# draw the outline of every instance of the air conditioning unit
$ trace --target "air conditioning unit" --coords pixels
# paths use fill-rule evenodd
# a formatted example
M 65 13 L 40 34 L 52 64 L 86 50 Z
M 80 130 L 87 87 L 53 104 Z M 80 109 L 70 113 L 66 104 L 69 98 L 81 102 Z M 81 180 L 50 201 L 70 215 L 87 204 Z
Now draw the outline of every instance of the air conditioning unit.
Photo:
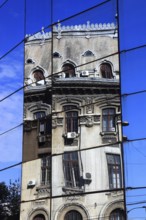
M 89 71 L 82 71 L 81 74 L 83 76 L 89 76 Z
M 39 143 L 44 143 L 46 141 L 46 137 L 44 136 L 39 136 Z
M 83 173 L 83 182 L 84 184 L 88 184 L 89 185 L 92 181 L 91 177 L 91 173 Z
M 87 180 L 91 180 L 91 173 L 83 173 L 83 179 Z
M 34 187 L 36 185 L 36 181 L 34 180 L 30 180 L 27 185 L 29 187 Z
M 68 132 L 67 134 L 67 138 L 70 139 L 76 138 L 76 132 Z

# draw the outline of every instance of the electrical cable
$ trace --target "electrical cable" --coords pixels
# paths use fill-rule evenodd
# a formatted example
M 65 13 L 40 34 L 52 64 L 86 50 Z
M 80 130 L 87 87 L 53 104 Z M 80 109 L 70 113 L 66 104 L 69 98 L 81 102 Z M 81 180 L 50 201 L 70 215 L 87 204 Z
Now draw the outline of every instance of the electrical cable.
M 146 47 L 146 44 L 142 44 L 144 45 L 133 47 L 134 48 L 125 49 L 121 51 L 110 54 L 97 59 L 93 60 L 89 62 L 87 62 L 83 64 L 81 64 L 75 67 L 76 68 L 90 64 L 94 62 L 100 61 L 100 60 L 108 58 L 112 56 L 119 55 L 119 54 L 128 52 L 138 49 L 143 48 L 141 47 Z M 13 92 L 1 99 L 0 102 L 1 102 L 13 95 L 19 91 L 27 87 L 28 86 L 29 86 L 36 83 L 37 82 L 32 82 L 32 83 L 25 85 L 19 88 Z M 123 94 L 120 95 L 124 97 L 125 96 L 133 95 L 141 93 L 146 92 L 146 90 L 142 90 L 140 91 L 134 92 Z M 44 80 L 49 78 L 53 76 L 51 75 L 55 76 L 63 72 L 64 71 L 59 71 L 59 72 L 52 74 L 44 78 Z
M 45 119 L 49 117 L 57 114 L 66 112 L 68 110 L 63 109 L 65 110 L 60 111 L 56 111 L 49 114 L 45 116 L 40 118 L 40 120 L 41 120 Z M 77 108 L 72 107 L 71 111 L 72 110 L 75 110 L 83 108 L 88 106 L 92 104 L 93 105 L 94 105 L 100 102 L 100 103 L 102 102 L 98 100 L 98 101 L 87 104 L 82 105 Z M 9 129 L 1 133 L 0 132 L 0 136 L 5 134 L 11 131 L 12 130 L 16 129 L 16 128 L 25 124 L 25 122 L 21 122 L 23 123 L 16 125 L 16 126 Z M 115 95 L 117 96 L 113 96 L 109 98 L 108 99 L 106 95 L 106 97 L 102 97 L 100 98 L 101 100 L 105 99 L 106 101 L 115 100 L 117 98 L 119 98 L 119 95 Z
M 0 9 L 6 4 L 9 0 L 5 0 L 0 6 Z
M 113 146 L 119 144 L 121 144 L 121 141 L 117 142 L 106 144 L 99 145 L 87 148 L 77 149 L 70 152 L 86 151 L 86 150 L 88 151 L 94 149 L 105 147 Z M 63 153 L 57 153 L 51 154 L 51 157 L 57 156 L 64 155 L 64 151 Z M 20 162 L 18 162 L 22 164 L 24 163 L 32 161 L 39 159 L 39 158 L 35 159 L 29 161 L 29 160 Z M 7 169 L 11 168 L 11 166 L 7 166 L 9 167 L 6 167 L 0 170 L 0 172 Z M 133 189 L 134 188 L 128 187 L 126 188 L 129 190 Z M 139 140 L 143 140 L 143 139 L 145 140 L 146 138 L 142 138 Z M 135 139 L 134 139 L 130 141 L 135 141 Z M 143 187 L 139 187 L 138 189 L 142 188 Z M 16 164 L 12 165 L 15 166 L 15 165 Z M 137 189 L 136 186 L 135 189 Z M 145 186 L 144 188 L 146 188 Z M 17 167 L 17 164 L 16 165 Z
M 1 133 L 0 132 L 0 136 L 1 136 L 11 131 L 12 131 L 17 128 L 23 125 L 23 123 L 21 123 L 17 125 L 16 126 L 9 129 Z
M 87 9 L 83 11 L 80 12 L 68 17 L 61 20 L 60 19 L 60 23 L 61 23 L 77 16 L 84 13 L 94 9 L 95 8 L 102 6 L 102 5 L 107 3 L 111 1 L 112 0 L 107 0 L 103 2 Z M 8 51 L 3 55 L 0 57 L 0 60 L 4 58 L 6 56 L 21 44 L 21 43 L 26 42 L 26 40 L 30 37 L 28 36 L 24 38 L 19 42 L 15 45 Z M 50 24 L 45 27 L 44 26 L 44 30 L 45 30 L 52 27 L 53 26 L 57 25 L 58 23 L 59 22 L 55 22 L 51 24 Z M 41 32 L 41 29 L 37 31 L 33 34 L 30 36 L 33 36 L 38 33 Z

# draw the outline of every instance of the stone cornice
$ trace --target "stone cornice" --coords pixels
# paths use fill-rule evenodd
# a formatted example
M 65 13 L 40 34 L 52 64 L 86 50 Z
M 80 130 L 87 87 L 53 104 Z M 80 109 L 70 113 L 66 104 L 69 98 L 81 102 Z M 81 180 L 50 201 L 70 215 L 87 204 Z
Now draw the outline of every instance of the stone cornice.
M 55 26 L 54 24 L 53 29 L 53 35 L 57 37 L 56 38 L 60 39 L 65 35 L 84 36 L 87 38 L 88 38 L 93 35 L 102 35 L 117 36 L 117 28 L 115 24 L 113 23 L 97 23 L 93 24 L 92 22 L 90 25 L 90 21 L 87 21 L 87 24 L 71 25 L 66 25 L 68 26 L 63 25 L 63 27 L 58 21 L 58 25 Z M 42 41 L 42 43 L 46 40 L 47 40 L 51 39 L 52 35 L 52 32 L 46 32 L 45 33 L 44 28 L 42 28 L 42 31 L 37 33 L 33 35 L 26 35 L 26 42 L 40 40 Z

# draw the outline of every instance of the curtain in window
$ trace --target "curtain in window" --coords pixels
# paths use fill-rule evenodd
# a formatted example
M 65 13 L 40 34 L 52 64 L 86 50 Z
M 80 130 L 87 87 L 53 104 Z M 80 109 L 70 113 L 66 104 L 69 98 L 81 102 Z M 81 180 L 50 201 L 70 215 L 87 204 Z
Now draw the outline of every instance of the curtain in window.
M 101 63 L 100 70 L 103 78 L 109 78 L 109 79 L 113 78 L 112 72 L 111 65 L 107 63 L 103 63 L 102 65 Z

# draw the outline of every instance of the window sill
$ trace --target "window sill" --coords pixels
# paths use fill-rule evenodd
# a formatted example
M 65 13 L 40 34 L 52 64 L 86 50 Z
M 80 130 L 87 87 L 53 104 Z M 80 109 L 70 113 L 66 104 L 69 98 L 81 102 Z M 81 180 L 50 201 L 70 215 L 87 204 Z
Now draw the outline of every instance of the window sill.
M 43 186 L 39 186 L 36 188 L 36 192 L 37 191 L 39 195 L 43 195 L 50 194 L 50 185 L 41 185 Z
M 78 194 L 84 192 L 84 189 L 80 188 L 69 187 L 63 186 L 65 187 L 62 187 L 63 192 L 65 192 L 67 194 Z
M 101 137 L 102 136 L 110 135 L 113 136 L 111 135 L 116 136 L 117 134 L 117 132 L 115 131 L 107 131 L 103 132 L 104 131 L 100 132 Z

